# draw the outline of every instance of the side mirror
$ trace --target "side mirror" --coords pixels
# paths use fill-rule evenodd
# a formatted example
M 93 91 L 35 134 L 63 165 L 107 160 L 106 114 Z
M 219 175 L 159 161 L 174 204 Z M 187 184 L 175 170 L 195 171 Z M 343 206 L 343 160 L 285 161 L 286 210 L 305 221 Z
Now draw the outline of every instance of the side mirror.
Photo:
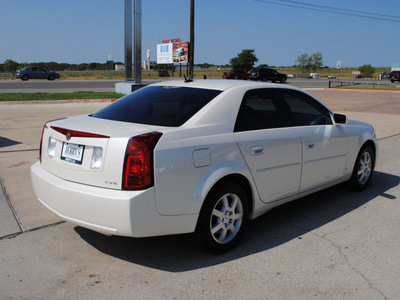
M 347 124 L 347 116 L 344 114 L 337 114 L 336 112 L 333 116 L 334 122 L 337 124 Z

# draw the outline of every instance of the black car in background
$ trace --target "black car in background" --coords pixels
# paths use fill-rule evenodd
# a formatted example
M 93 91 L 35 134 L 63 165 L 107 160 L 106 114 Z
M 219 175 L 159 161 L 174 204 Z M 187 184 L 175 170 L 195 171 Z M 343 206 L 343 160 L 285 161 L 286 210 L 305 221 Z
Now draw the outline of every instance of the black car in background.
M 396 81 L 400 81 L 400 71 L 393 71 L 389 73 L 389 78 L 392 83 L 394 83 Z
M 250 79 L 253 80 L 258 80 L 266 82 L 267 81 L 286 83 L 287 78 L 286 74 L 283 74 L 278 72 L 274 69 L 270 68 L 256 67 L 257 68 L 253 68 L 250 72 Z
M 16 71 L 16 78 L 20 78 L 21 80 L 26 81 L 30 79 L 43 79 L 54 80 L 60 78 L 60 74 L 56 72 L 46 70 L 46 69 L 41 67 L 35 66 L 30 66 Z

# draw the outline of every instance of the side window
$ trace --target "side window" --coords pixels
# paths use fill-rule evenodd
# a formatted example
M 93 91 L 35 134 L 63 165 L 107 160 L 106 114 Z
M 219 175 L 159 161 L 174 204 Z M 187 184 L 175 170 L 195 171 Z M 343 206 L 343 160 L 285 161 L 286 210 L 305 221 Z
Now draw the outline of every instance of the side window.
M 290 120 L 286 117 L 281 108 L 281 107 L 275 98 L 275 93 L 271 90 L 266 90 L 263 89 L 259 90 L 254 90 L 245 94 L 236 122 L 235 127 L 235 132 L 242 131 L 257 130 L 279 128 L 289 126 Z
M 329 112 L 325 107 L 315 100 L 307 95 L 300 92 L 292 91 L 283 91 L 282 96 L 285 101 L 289 107 L 291 116 L 293 121 L 293 126 L 325 125 L 333 124 Z

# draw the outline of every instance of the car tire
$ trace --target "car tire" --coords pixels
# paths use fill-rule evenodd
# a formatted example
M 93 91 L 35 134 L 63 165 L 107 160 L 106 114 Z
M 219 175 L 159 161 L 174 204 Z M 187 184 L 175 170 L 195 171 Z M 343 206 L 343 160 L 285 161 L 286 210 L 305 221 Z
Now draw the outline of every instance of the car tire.
M 230 182 L 226 182 L 211 190 L 204 203 L 202 208 L 197 226 L 196 231 L 203 245 L 211 252 L 220 253 L 227 251 L 236 245 L 248 222 L 248 200 L 247 195 L 241 186 Z
M 55 80 L 56 78 L 54 74 L 50 74 L 52 75 L 49 75 L 48 80 L 51 81 Z
M 238 80 L 239 79 L 237 75 L 235 75 L 234 78 L 236 80 Z
M 396 81 L 392 80 L 391 79 L 391 83 L 394 83 Z
M 280 81 L 282 84 L 286 82 L 286 78 L 282 78 Z
M 373 175 L 375 162 L 375 155 L 373 150 L 371 146 L 367 145 L 360 150 L 353 170 L 352 176 L 348 182 L 348 185 L 351 189 L 356 190 L 363 190 L 367 188 Z
M 261 80 L 264 82 L 267 82 L 268 78 L 267 80 L 267 77 L 263 77 Z
M 29 76 L 25 74 L 21 77 L 22 82 L 23 81 L 28 81 L 29 80 Z

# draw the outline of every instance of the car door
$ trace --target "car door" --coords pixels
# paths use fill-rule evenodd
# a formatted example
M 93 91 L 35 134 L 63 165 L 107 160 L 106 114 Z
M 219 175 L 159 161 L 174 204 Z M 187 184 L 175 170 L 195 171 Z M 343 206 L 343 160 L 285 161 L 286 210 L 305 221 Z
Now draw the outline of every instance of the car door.
M 29 77 L 33 79 L 37 79 L 39 78 L 39 74 L 38 69 L 37 67 L 32 67 L 29 71 Z
M 299 188 L 301 173 L 302 151 L 302 143 L 297 131 L 290 127 L 291 123 L 280 102 L 275 97 L 274 89 L 258 89 L 247 92 L 244 97 L 236 122 L 234 135 L 244 159 L 249 168 L 257 186 L 260 197 L 263 202 L 270 202 L 296 194 Z
M 301 141 L 303 153 L 303 164 L 300 185 L 300 191 L 304 191 L 336 180 L 344 176 L 347 155 L 348 139 L 341 125 L 334 125 L 329 110 L 318 101 L 305 93 L 299 91 L 281 90 L 280 95 L 289 108 L 294 127 L 301 136 Z
M 47 79 L 47 70 L 46 70 L 42 68 L 38 67 L 37 69 L 38 73 L 37 78 L 40 79 Z

